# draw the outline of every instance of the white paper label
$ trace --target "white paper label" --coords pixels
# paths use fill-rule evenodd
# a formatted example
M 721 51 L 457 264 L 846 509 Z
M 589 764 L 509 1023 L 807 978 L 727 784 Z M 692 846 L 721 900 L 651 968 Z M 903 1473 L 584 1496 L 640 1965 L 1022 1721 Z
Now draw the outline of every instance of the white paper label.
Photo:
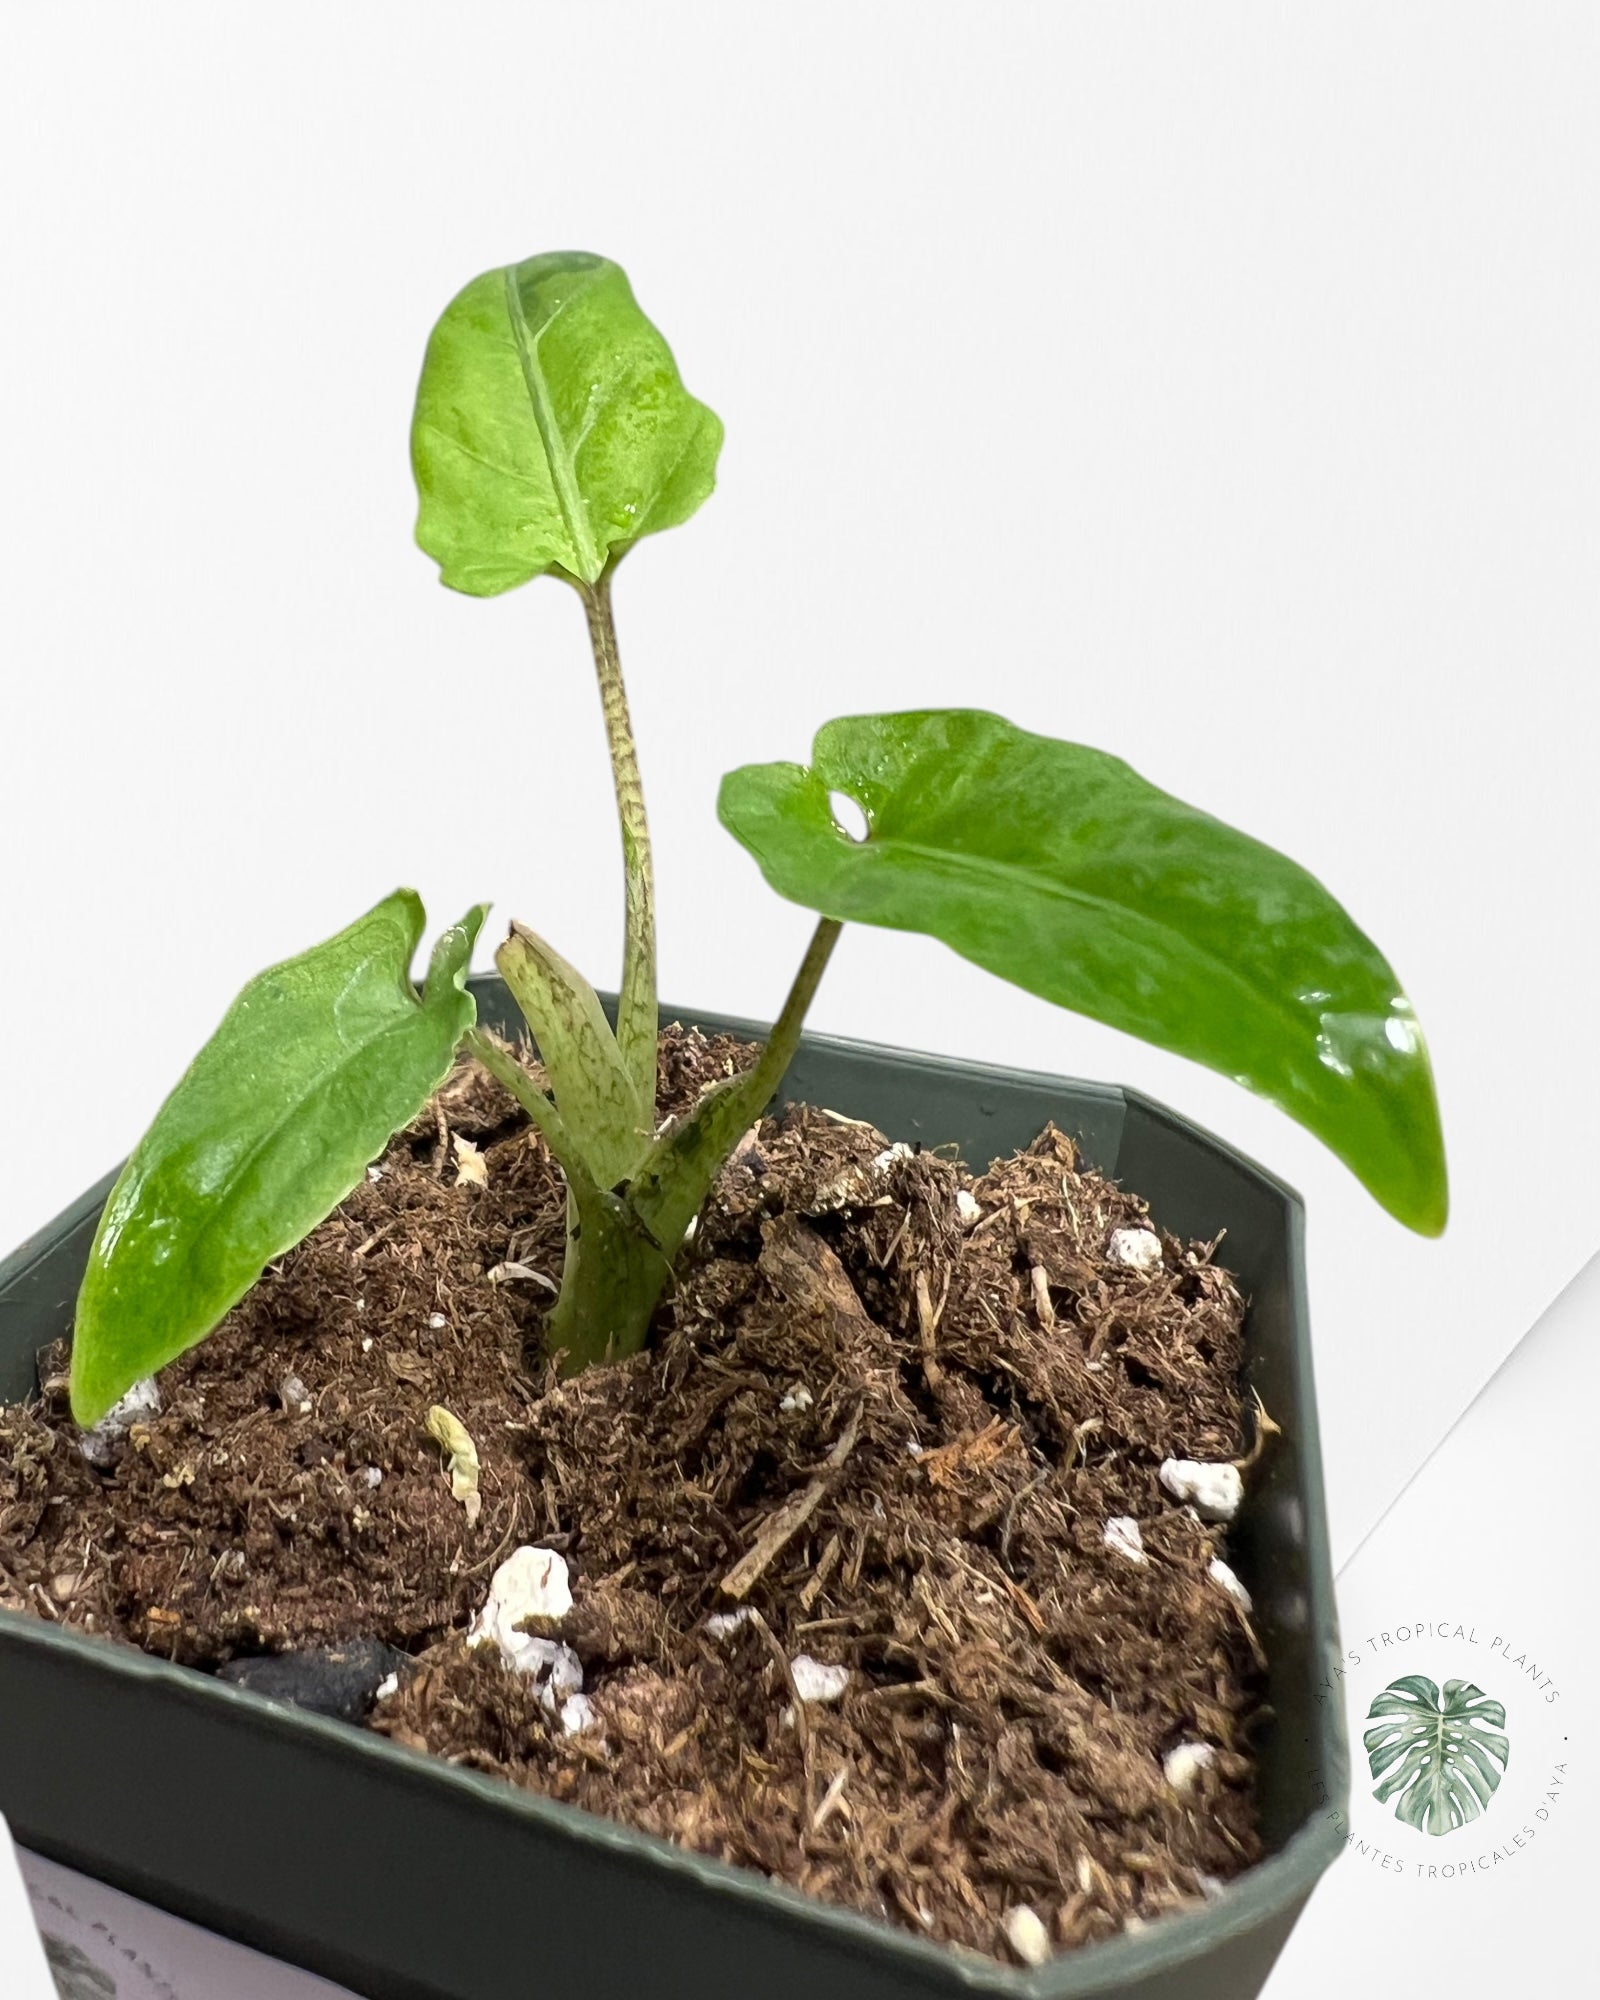
M 38 2000 L 179 2000 L 341 2000 L 354 2000 L 347 1990 L 302 1970 L 267 1957 L 22 1849 L 16 1857 L 55 1981 L 53 1988 L 46 1972 Z M 0 1926 L 0 1990 L 7 2000 L 35 2000 L 35 1986 L 19 1981 L 12 1962 L 25 1966 L 7 1930 Z
M 0 1987 L 10 2000 L 56 2000 L 56 1988 L 52 1981 L 26 1889 L 15 1856 L 4 1819 L 0 1817 Z

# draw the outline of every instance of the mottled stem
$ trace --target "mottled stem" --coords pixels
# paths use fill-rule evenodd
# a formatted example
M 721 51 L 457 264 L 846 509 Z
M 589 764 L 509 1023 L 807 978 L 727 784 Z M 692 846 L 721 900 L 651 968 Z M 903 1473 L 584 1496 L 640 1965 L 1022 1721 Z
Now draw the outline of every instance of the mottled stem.
M 689 1228 L 735 1143 L 771 1100 L 796 1050 L 804 1019 L 841 929 L 839 922 L 824 918 L 818 925 L 766 1047 L 752 1069 L 717 1086 L 657 1144 L 645 1166 L 624 1191 L 600 1190 L 587 1176 L 569 1177 L 568 1237 L 561 1291 L 544 1328 L 545 1348 L 569 1374 L 597 1360 L 620 1358 L 640 1350 Z
M 578 1154 L 559 1112 L 552 1101 L 538 1086 L 511 1052 L 497 1043 L 486 1031 L 480 1027 L 469 1030 L 463 1045 L 519 1103 L 545 1139 L 553 1155 L 569 1174 L 579 1168 Z
M 586 611 L 610 753 L 625 866 L 625 940 L 616 1037 L 624 1062 L 646 1101 L 654 1105 L 658 1034 L 654 889 L 651 847 L 635 744 L 622 675 L 611 603 L 611 572 L 609 567 L 594 584 L 576 583 Z
M 657 1242 L 674 1254 L 734 1146 L 774 1096 L 795 1053 L 808 1010 L 841 931 L 839 920 L 820 919 L 781 1013 L 755 1066 L 709 1091 L 688 1114 L 664 1134 L 629 1189 L 630 1205 Z

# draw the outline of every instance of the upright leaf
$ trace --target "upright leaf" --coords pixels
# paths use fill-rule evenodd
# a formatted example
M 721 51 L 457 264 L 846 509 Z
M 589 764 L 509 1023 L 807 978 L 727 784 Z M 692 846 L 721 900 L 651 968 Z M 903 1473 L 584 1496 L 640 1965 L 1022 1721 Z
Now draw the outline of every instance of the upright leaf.
M 401 889 L 333 938 L 251 980 L 165 1103 L 118 1178 L 101 1219 L 78 1301 L 71 1367 L 72 1409 L 80 1424 L 94 1424 L 129 1387 L 202 1339 L 254 1282 L 268 1262 L 294 1245 L 344 1197 L 395 1131 L 413 1118 L 449 1070 L 457 1043 L 476 1018 L 465 980 L 471 948 L 486 911 L 480 905 L 439 939 L 420 998 L 408 976 L 425 918 L 416 893 Z
M 585 978 L 538 935 L 514 922 L 509 936 L 496 954 L 496 963 L 535 1037 L 563 1122 L 591 1177 L 602 1188 L 611 1189 L 631 1175 L 651 1144 L 654 1104 L 636 1087 L 597 997 Z
M 711 491 L 723 432 L 719 418 L 685 391 L 666 341 L 639 309 L 620 267 L 588 252 L 544 254 L 479 276 L 447 308 L 428 341 L 413 423 L 411 456 L 420 498 L 417 540 L 439 565 L 444 584 L 469 594 L 491 596 L 556 567 L 593 584 L 612 551 L 688 519 Z
M 629 1190 L 629 1205 L 666 1255 L 674 1256 L 739 1138 L 762 1114 L 775 1089 L 771 1078 L 758 1066 L 715 1083 L 653 1143 Z
M 1449 1679 L 1442 1689 L 1425 1675 L 1408 1675 L 1393 1683 L 1372 1701 L 1363 1740 L 1378 1802 L 1395 1801 L 1394 1812 L 1402 1822 L 1431 1835 L 1444 1835 L 1481 1816 L 1510 1761 L 1505 1708 L 1472 1683 Z
M 723 780 L 718 812 L 779 893 L 832 917 L 927 933 L 1028 991 L 1203 1063 L 1265 1095 L 1323 1139 L 1398 1218 L 1427 1235 L 1443 1229 L 1448 1205 L 1442 1137 L 1428 1057 L 1412 1011 L 1388 963 L 1330 894 L 1294 861 L 1153 787 L 1116 757 L 1030 733 L 984 711 L 950 710 L 835 720 L 817 734 L 812 763 L 745 766 Z M 866 812 L 868 834 L 855 842 L 835 823 L 829 792 L 848 794 Z

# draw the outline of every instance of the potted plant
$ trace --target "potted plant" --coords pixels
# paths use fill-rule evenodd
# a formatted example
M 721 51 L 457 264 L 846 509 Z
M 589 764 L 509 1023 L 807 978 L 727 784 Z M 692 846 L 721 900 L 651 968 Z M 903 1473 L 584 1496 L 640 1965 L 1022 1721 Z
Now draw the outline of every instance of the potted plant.
M 584 604 L 610 747 L 625 865 L 624 974 L 609 1003 L 537 933 L 513 922 L 491 980 L 467 976 L 483 906 L 444 933 L 412 986 L 424 914 L 408 890 L 246 987 L 124 1166 L 0 1273 L 8 1478 L 0 1501 L 0 1802 L 22 1840 L 376 1997 L 482 2000 L 524 1990 L 677 1993 L 1253 1993 L 1337 1839 L 1317 1810 L 1343 1788 L 1343 1741 L 1313 1695 L 1334 1633 L 1295 1197 L 1251 1164 L 1135 1094 L 805 1037 L 803 1018 L 846 921 L 921 931 L 1032 992 L 1235 1075 L 1315 1131 L 1404 1224 L 1434 1234 L 1445 1224 L 1444 1154 L 1426 1049 L 1394 973 L 1335 900 L 1295 863 L 1147 784 L 1118 759 L 969 710 L 855 717 L 824 725 L 807 764 L 747 765 L 723 781 L 718 813 L 779 892 L 818 913 L 816 932 L 771 1030 L 704 1015 L 660 1033 L 650 844 L 611 608 L 615 568 L 639 537 L 686 521 L 711 490 L 721 434 L 613 263 L 563 252 L 484 274 L 452 301 L 429 340 L 412 431 L 421 542 L 453 589 L 486 596 L 553 574 Z

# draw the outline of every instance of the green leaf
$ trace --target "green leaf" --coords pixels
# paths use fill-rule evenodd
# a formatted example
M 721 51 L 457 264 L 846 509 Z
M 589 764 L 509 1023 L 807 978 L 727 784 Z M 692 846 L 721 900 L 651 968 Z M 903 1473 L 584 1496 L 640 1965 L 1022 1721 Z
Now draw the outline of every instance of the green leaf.
M 96 1422 L 131 1386 L 200 1341 L 252 1285 L 266 1265 L 302 1239 L 348 1192 L 393 1133 L 413 1118 L 450 1069 L 455 1047 L 476 1016 L 465 982 L 470 953 L 487 908 L 481 905 L 440 937 L 420 997 L 408 977 L 425 919 L 416 893 L 401 889 L 332 939 L 252 979 L 158 1113 L 116 1182 L 101 1219 L 78 1301 L 71 1367 L 72 1414 L 83 1426 Z
M 599 1187 L 612 1189 L 632 1175 L 650 1145 L 654 1120 L 653 1094 L 648 1102 L 635 1084 L 596 994 L 581 974 L 532 931 L 516 923 L 495 957 L 497 966 L 532 1031 L 567 1135 Z
M 1504 1707 L 1470 1682 L 1449 1679 L 1442 1690 L 1427 1676 L 1409 1675 L 1391 1684 L 1373 1702 L 1367 1716 L 1375 1725 L 1363 1734 L 1378 1803 L 1395 1799 L 1395 1814 L 1402 1822 L 1431 1835 L 1445 1835 L 1481 1815 L 1499 1784 L 1510 1759 Z
M 471 595 L 492 596 L 556 567 L 592 585 L 613 551 L 687 520 L 711 492 L 723 432 L 719 418 L 685 391 L 667 343 L 638 308 L 622 269 L 597 255 L 566 252 L 542 255 L 477 277 L 448 306 L 429 340 L 414 415 L 411 458 L 421 501 L 416 540 L 439 565 L 443 583 Z
M 811 765 L 746 766 L 724 778 L 718 812 L 780 894 L 832 917 L 927 933 L 1024 989 L 1221 1071 L 1269 1098 L 1319 1136 L 1397 1218 L 1427 1235 L 1443 1230 L 1448 1206 L 1443 1144 L 1429 1063 L 1418 1025 L 1389 965 L 1326 889 L 1290 859 L 1153 787 L 1116 757 L 1030 733 L 986 712 L 950 710 L 835 720 L 817 734 Z M 868 837 L 855 842 L 834 822 L 829 791 L 847 794 L 865 810 Z

